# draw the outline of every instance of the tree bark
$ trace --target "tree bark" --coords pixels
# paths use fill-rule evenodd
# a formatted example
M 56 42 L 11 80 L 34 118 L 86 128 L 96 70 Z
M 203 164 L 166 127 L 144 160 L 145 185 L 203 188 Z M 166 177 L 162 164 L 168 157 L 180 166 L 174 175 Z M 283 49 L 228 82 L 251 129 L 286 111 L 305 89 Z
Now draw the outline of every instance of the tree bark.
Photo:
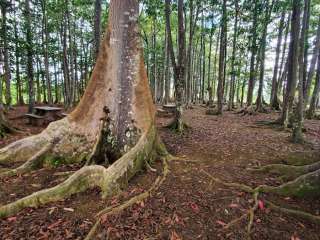
M 310 103 L 310 106 L 307 112 L 306 116 L 308 119 L 312 119 L 315 115 L 315 111 L 317 106 L 317 101 L 319 97 L 320 87 L 320 54 L 318 54 L 318 59 L 317 68 L 316 79 L 315 86 L 313 90 L 313 92 Z
M 176 63 L 176 61 L 173 46 L 171 30 L 171 23 L 170 19 L 171 7 L 171 0 L 165 0 L 165 9 L 166 25 L 168 36 L 168 47 L 170 52 L 171 60 L 172 65 L 174 74 L 175 84 L 176 105 L 175 118 L 171 126 L 180 133 L 184 130 L 184 124 L 182 120 L 183 106 L 183 100 L 185 81 L 185 37 L 184 18 L 183 9 L 184 5 L 183 0 L 178 0 L 178 48 L 179 46 L 178 53 L 178 59 Z
M 7 35 L 7 12 L 9 5 L 8 1 L 4 1 L 1 5 L 2 19 L 2 36 L 3 42 L 4 68 L 4 74 L 6 89 L 5 100 L 6 98 L 6 104 L 9 108 L 11 105 L 11 100 L 12 102 L 11 95 L 11 72 L 9 64 L 10 60 L 9 51 L 8 52 L 9 47 Z M 1 102 L 2 104 L 2 99 Z
M 29 102 L 28 113 L 32 113 L 34 105 L 35 100 L 34 99 L 34 87 L 33 60 L 33 39 L 31 27 L 31 19 L 30 4 L 30 0 L 26 0 L 25 3 L 25 25 L 26 31 L 27 51 L 27 68 L 28 88 Z
M 314 47 L 309 69 L 306 82 L 304 94 L 305 102 L 306 106 L 309 102 L 310 98 L 311 87 L 312 81 L 314 75 L 316 63 L 317 61 L 318 55 L 320 55 L 320 18 L 319 16 L 317 33 L 314 45 Z
M 275 63 L 273 73 L 272 83 L 270 101 L 271 109 L 279 110 L 280 108 L 278 97 L 278 90 L 279 84 L 278 79 L 279 67 L 279 63 L 281 47 L 282 39 L 283 35 L 283 31 L 285 22 L 285 15 L 286 11 L 284 10 L 283 9 L 281 16 L 280 22 L 279 24 L 279 28 L 277 40 L 276 55 Z
M 233 47 L 231 61 L 231 74 L 230 89 L 229 93 L 228 110 L 230 111 L 233 109 L 234 105 L 235 86 L 236 73 L 235 70 L 235 61 L 237 46 L 238 27 L 238 19 L 239 11 L 238 0 L 236 0 L 234 1 L 235 9 L 235 15 L 234 28 L 233 43 Z
M 247 102 L 247 106 L 249 106 L 252 104 L 254 85 L 255 87 L 256 76 L 256 72 L 255 65 L 257 49 L 256 43 L 257 39 L 257 34 L 258 14 L 258 1 L 253 1 L 255 2 L 254 6 L 253 15 L 253 21 L 251 31 L 252 35 L 251 46 L 251 50 L 250 69 L 250 74 L 248 84 Z
M 97 57 L 98 56 L 100 45 L 100 37 L 101 21 L 101 17 L 102 5 L 101 7 L 102 1 L 100 0 L 95 0 L 94 11 L 94 40 L 93 44 L 94 50 L 93 49 L 94 56 L 93 58 L 95 62 Z
M 218 83 L 217 94 L 218 98 L 217 109 L 217 114 L 222 114 L 223 108 L 224 92 L 225 72 L 225 67 L 226 49 L 227 19 L 227 17 L 226 0 L 223 0 L 222 13 L 221 25 L 220 42 L 219 64 Z
M 292 112 L 294 98 L 295 94 L 298 75 L 297 74 L 299 47 L 299 43 L 300 21 L 300 11 L 301 13 L 300 4 L 300 0 L 293 0 L 293 7 L 291 23 L 291 39 L 289 51 L 288 62 L 288 71 L 286 91 L 283 107 L 281 119 L 281 123 L 286 127 L 288 122 L 288 117 Z

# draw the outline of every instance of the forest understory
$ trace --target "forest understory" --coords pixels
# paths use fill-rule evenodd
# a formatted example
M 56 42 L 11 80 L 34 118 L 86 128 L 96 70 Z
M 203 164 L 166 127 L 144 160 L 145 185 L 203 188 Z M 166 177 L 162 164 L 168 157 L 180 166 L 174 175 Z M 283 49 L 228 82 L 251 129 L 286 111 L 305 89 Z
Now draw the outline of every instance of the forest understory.
M 242 116 L 233 112 L 227 112 L 222 116 L 205 115 L 206 108 L 196 106 L 185 111 L 184 120 L 190 127 L 183 135 L 179 135 L 164 127 L 171 121 L 167 116 L 157 116 L 158 131 L 169 152 L 179 158 L 169 162 L 170 172 L 158 190 L 151 192 L 151 196 L 116 214 L 101 217 L 101 223 L 96 232 L 95 239 L 248 239 L 247 228 L 249 221 L 249 216 L 242 217 L 255 203 L 252 195 L 236 188 L 229 188 L 213 181 L 210 176 L 229 182 L 245 184 L 253 188 L 262 184 L 277 186 L 285 182 L 275 174 L 247 171 L 248 168 L 276 163 L 282 163 L 293 165 L 310 164 L 320 160 L 320 123 L 316 120 L 305 120 L 305 132 L 306 145 L 290 143 L 290 131 L 277 129 L 270 126 L 260 126 L 259 121 L 277 120 L 278 113 L 250 115 Z M 157 177 L 162 174 L 162 164 L 160 159 L 131 180 L 127 189 L 114 198 L 101 199 L 98 188 L 88 190 L 84 193 L 75 194 L 63 201 L 47 204 L 37 208 L 27 208 L 14 215 L 0 221 L 1 239 L 84 239 L 97 220 L 96 215 L 108 206 L 116 206 L 149 189 Z M 291 216 L 273 209 L 266 203 L 270 202 L 286 208 L 301 210 L 320 217 L 320 198 L 291 198 L 270 194 L 259 194 L 259 202 L 252 223 L 250 239 L 295 239 L 318 240 L 320 235 L 320 226 L 301 218 Z M 0 206 L 30 194 L 35 191 L 53 186 L 63 181 L 82 165 L 61 165 L 57 162 L 55 167 L 47 167 L 27 174 L 0 179 Z M 27 111 L 27 107 L 17 107 L 9 111 L 8 117 L 13 124 L 22 128 L 25 132 L 9 136 L 1 141 L 1 147 L 20 138 L 40 132 L 44 128 L 27 125 L 20 117 Z M 240 220 L 229 226 L 227 225 L 236 219 Z M 7 166 L 12 168 L 17 166 Z

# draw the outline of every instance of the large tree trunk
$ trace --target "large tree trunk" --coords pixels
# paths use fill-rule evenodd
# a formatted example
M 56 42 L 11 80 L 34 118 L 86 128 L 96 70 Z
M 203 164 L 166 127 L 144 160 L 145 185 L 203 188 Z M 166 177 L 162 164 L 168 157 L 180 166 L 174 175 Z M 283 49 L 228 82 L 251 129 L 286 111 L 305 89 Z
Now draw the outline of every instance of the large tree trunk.
M 21 167 L 1 174 L 0 176 L 22 173 L 31 168 L 33 162 L 44 161 L 49 158 L 62 158 L 66 161 L 79 161 L 86 159 L 88 163 L 107 163 L 111 165 L 107 168 L 97 165 L 83 167 L 64 182 L 55 187 L 38 192 L 10 204 L 0 207 L 0 218 L 13 214 L 26 207 L 34 207 L 48 202 L 55 201 L 95 186 L 101 187 L 103 196 L 107 196 L 117 192 L 126 185 L 127 181 L 139 171 L 143 165 L 153 154 L 158 142 L 154 123 L 155 113 L 144 64 L 141 45 L 139 40 L 138 19 L 138 0 L 112 0 L 110 4 L 109 23 L 106 31 L 106 35 L 101 45 L 98 58 L 90 81 L 80 102 L 73 112 L 63 119 L 50 124 L 47 129 L 38 135 L 20 140 L 0 150 L 0 164 L 21 161 L 26 161 Z

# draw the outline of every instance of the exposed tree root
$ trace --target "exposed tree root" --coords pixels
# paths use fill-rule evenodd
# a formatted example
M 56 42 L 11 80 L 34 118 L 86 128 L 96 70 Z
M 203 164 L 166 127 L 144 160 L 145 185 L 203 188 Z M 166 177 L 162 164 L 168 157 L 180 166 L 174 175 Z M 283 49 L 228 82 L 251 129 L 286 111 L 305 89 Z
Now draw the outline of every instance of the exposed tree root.
M 31 159 L 45 148 L 48 144 L 52 144 L 50 152 L 46 154 L 46 159 L 62 158 L 67 162 L 79 162 L 90 153 L 95 141 L 96 132 L 92 132 L 92 136 L 87 134 L 84 129 L 80 129 L 76 124 L 72 124 L 67 117 L 58 121 L 51 123 L 44 131 L 39 134 L 22 139 L 8 145 L 0 150 L 0 165 L 7 165 L 18 162 L 26 162 Z
M 0 178 L 9 177 L 16 175 L 23 174 L 27 172 L 31 171 L 43 165 L 44 156 L 51 150 L 52 146 L 50 143 L 45 146 L 38 152 L 26 162 L 22 165 L 15 169 L 9 169 L 6 171 L 0 172 Z
M 272 164 L 257 168 L 252 168 L 247 170 L 253 171 L 260 172 L 269 172 L 271 173 L 280 175 L 284 180 L 290 180 L 295 179 L 300 176 L 317 170 L 320 169 L 320 162 L 316 162 L 316 163 L 308 165 L 302 166 L 297 166 L 281 164 Z
M 266 201 L 266 202 L 270 207 L 270 208 L 284 213 L 290 215 L 294 217 L 298 217 L 320 225 L 320 217 L 318 216 L 313 215 L 309 213 L 293 209 L 284 208 L 276 205 L 273 203 L 269 201 Z
M 155 149 L 162 154 L 165 150 L 165 149 L 157 139 L 155 130 L 153 124 L 147 133 L 142 136 L 141 137 L 136 145 L 108 168 L 96 165 L 92 166 L 86 166 L 82 168 L 69 177 L 67 180 L 56 186 L 48 189 L 41 190 L 14 202 L 0 207 L 0 218 L 4 218 L 15 214 L 24 208 L 29 207 L 37 207 L 43 204 L 60 200 L 65 198 L 73 194 L 78 193 L 97 186 L 102 190 L 102 197 L 104 197 L 117 193 L 121 188 L 126 186 L 128 181 L 142 166 Z
M 228 187 L 234 188 L 252 194 L 254 199 L 254 206 L 248 210 L 249 211 L 238 218 L 233 220 L 223 228 L 227 229 L 238 223 L 244 219 L 249 215 L 249 221 L 247 227 L 248 240 L 250 238 L 250 234 L 252 229 L 254 218 L 254 212 L 258 209 L 259 203 L 259 198 L 258 200 L 259 193 L 276 193 L 282 195 L 298 196 L 302 196 L 301 193 L 310 193 L 310 191 L 307 192 L 307 186 L 314 191 L 320 192 L 320 188 L 319 179 L 320 172 L 319 170 L 302 176 L 296 179 L 295 181 L 289 182 L 278 187 L 272 187 L 264 185 L 261 185 L 255 188 L 243 184 L 235 183 L 229 183 L 214 177 L 210 174 L 204 170 L 202 170 L 209 178 L 218 183 Z M 320 224 L 320 217 L 302 211 L 284 208 L 276 205 L 269 201 L 266 201 L 270 208 L 277 210 L 292 216 L 299 217 L 317 224 Z M 312 188 L 311 186 L 313 184 L 306 184 L 310 182 L 314 183 Z M 303 188 L 298 186 L 302 186 L 302 183 L 304 183 Z M 318 185 L 314 185 L 316 183 Z
M 120 205 L 108 207 L 104 209 L 97 214 L 98 219 L 94 225 L 89 232 L 85 239 L 85 240 L 89 240 L 94 239 L 95 234 L 102 221 L 102 217 L 120 213 L 122 211 L 132 206 L 137 203 L 142 201 L 149 197 L 154 191 L 158 190 L 161 185 L 165 180 L 170 170 L 169 171 L 168 160 L 172 160 L 172 157 L 168 155 L 169 156 L 162 157 L 163 166 L 163 170 L 162 175 L 157 177 L 157 178 L 150 188 L 146 191 L 136 196 L 135 196 L 121 204 Z
M 250 106 L 243 108 L 236 112 L 236 114 L 241 114 L 242 116 L 249 115 L 256 115 L 257 113 L 255 110 L 254 106 L 250 105 L 252 106 Z

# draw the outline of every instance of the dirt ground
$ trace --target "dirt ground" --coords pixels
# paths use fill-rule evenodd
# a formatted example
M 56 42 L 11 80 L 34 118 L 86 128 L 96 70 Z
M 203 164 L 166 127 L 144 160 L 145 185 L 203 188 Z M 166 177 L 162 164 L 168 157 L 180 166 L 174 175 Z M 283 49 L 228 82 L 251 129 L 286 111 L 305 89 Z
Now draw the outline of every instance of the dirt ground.
M 277 113 L 243 116 L 226 111 L 223 116 L 207 116 L 203 107 L 197 106 L 192 109 L 186 110 L 184 116 L 190 128 L 186 134 L 178 135 L 164 127 L 171 119 L 167 117 L 157 117 L 157 123 L 159 132 L 170 153 L 182 159 L 169 162 L 170 174 L 158 190 L 144 202 L 140 202 L 119 214 L 103 218 L 102 225 L 98 230 L 97 239 L 168 239 L 172 240 L 185 239 L 248 239 L 246 233 L 248 218 L 244 219 L 229 229 L 222 229 L 226 224 L 244 214 L 253 204 L 252 196 L 237 189 L 227 188 L 214 182 L 205 174 L 208 173 L 227 182 L 238 182 L 254 187 L 261 184 L 276 185 L 282 184 L 282 180 L 272 174 L 256 173 L 245 170 L 249 167 L 274 163 L 302 164 L 301 162 L 314 162 L 320 159 L 320 121 L 305 120 L 307 145 L 289 143 L 290 132 L 256 124 L 257 121 L 277 119 Z M 157 171 L 145 170 L 140 173 L 130 182 L 128 187 L 119 196 L 103 200 L 99 197 L 99 189 L 93 189 L 72 196 L 64 201 L 48 204 L 36 209 L 32 208 L 25 209 L 15 216 L 0 220 L 0 239 L 83 239 L 95 222 L 95 215 L 107 206 L 116 205 L 147 189 L 161 172 L 161 161 L 156 161 L 153 166 Z M 269 194 L 259 196 L 263 206 L 256 211 L 251 235 L 251 239 L 262 239 L 320 240 L 320 226 L 301 219 L 292 217 L 270 209 L 264 201 L 268 200 L 285 207 L 302 210 L 320 216 L 320 199 L 307 199 L 285 198 Z M 53 186 L 67 178 L 66 172 L 72 173 L 81 167 L 79 164 L 72 166 L 60 166 L 56 168 L 47 168 L 20 176 L 0 180 L 0 206 L 44 188 Z M 24 119 L 19 117 L 27 110 L 24 106 L 9 111 L 9 119 L 25 133 L 7 137 L 0 142 L 1 147 L 24 136 L 40 132 L 44 127 L 34 127 L 27 125 Z

